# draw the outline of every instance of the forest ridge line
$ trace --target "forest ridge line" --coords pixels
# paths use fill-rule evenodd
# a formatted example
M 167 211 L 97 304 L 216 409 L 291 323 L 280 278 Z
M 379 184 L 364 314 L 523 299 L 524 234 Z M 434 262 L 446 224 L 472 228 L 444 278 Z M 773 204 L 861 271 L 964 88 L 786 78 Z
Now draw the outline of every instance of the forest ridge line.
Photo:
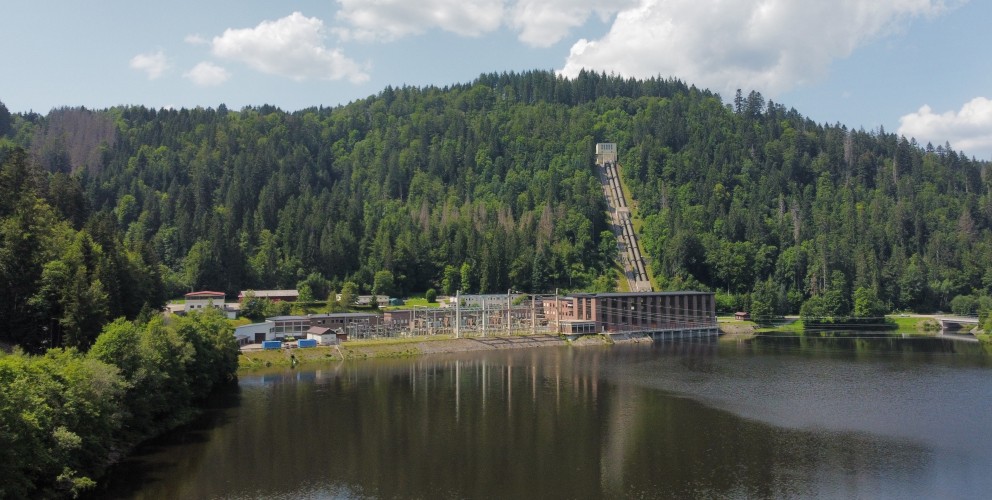
M 859 289 L 874 309 L 947 310 L 956 297 L 970 297 L 975 309 L 992 287 L 992 246 L 989 166 L 942 146 L 921 145 L 895 134 L 819 124 L 752 91 L 725 105 L 717 95 L 672 79 L 635 80 L 587 72 L 569 81 L 550 72 L 536 72 L 482 75 L 472 83 L 441 88 L 394 87 L 344 106 L 285 112 L 273 107 L 159 110 L 135 106 L 96 111 L 64 108 L 43 115 L 1 113 L 3 252 L 3 317 L 16 318 L 2 341 L 42 348 L 44 332 L 58 331 L 76 345 L 87 346 L 108 319 L 158 309 L 165 299 L 191 289 L 236 290 L 307 287 L 320 300 L 350 281 L 369 291 L 380 271 L 392 274 L 391 295 L 438 290 L 544 292 L 555 288 L 604 291 L 615 286 L 616 245 L 592 162 L 596 142 L 617 142 L 625 181 L 644 220 L 639 234 L 656 281 L 665 290 L 714 290 L 723 307 L 793 314 L 811 300 L 826 313 L 850 313 Z

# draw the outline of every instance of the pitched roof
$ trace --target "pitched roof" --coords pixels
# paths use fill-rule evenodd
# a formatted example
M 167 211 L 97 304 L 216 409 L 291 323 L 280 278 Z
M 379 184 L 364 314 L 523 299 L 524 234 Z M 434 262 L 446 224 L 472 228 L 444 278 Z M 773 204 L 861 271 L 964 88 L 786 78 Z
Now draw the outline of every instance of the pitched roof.
M 377 316 L 376 314 L 366 313 L 351 312 L 349 313 L 327 313 L 313 314 L 309 316 L 312 319 L 320 319 L 343 318 L 371 318 Z
M 185 294 L 185 297 L 191 297 L 195 298 L 202 297 L 225 297 L 225 292 L 207 291 L 198 291 L 196 292 L 192 292 Z
M 298 297 L 299 293 L 298 290 L 243 290 L 239 293 L 239 297 L 244 297 L 248 292 L 252 292 L 256 298 L 277 297 Z
M 586 298 L 591 297 L 614 298 L 644 297 L 659 296 L 697 295 L 713 295 L 713 292 L 693 291 L 666 291 L 662 292 L 608 292 L 586 293 L 572 293 L 561 297 L 581 297 Z

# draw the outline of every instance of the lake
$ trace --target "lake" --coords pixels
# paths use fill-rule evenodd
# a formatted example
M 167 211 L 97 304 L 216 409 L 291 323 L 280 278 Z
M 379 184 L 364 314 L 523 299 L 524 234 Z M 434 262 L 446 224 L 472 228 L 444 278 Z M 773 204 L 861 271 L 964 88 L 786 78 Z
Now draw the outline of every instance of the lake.
M 476 497 L 541 498 L 742 498 L 765 497 L 892 498 L 979 498 L 992 492 L 992 359 L 978 343 L 872 334 L 827 334 L 823 337 L 769 336 L 740 341 L 691 340 L 627 346 L 547 348 L 479 352 L 395 360 L 371 360 L 240 376 L 238 392 L 217 398 L 216 406 L 196 424 L 150 444 L 113 472 L 112 485 L 99 496 L 150 499 L 199 498 L 451 498 Z

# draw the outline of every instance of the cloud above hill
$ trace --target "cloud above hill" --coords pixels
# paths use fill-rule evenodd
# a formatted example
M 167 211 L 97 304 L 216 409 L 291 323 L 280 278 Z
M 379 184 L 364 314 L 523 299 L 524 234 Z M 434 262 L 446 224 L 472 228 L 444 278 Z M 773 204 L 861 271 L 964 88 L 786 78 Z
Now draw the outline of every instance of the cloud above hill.
M 222 35 L 213 38 L 211 44 L 212 54 L 217 57 L 241 62 L 260 72 L 287 77 L 297 81 L 312 79 L 325 80 L 337 80 L 346 79 L 354 83 L 366 82 L 369 77 L 362 65 L 347 57 L 337 48 L 329 48 L 326 44 L 327 34 L 322 20 L 314 17 L 306 17 L 298 11 L 275 21 L 263 21 L 254 28 L 226 29 Z
M 907 137 L 914 137 L 920 143 L 935 142 L 942 145 L 944 141 L 949 142 L 953 148 L 980 159 L 990 160 L 992 155 L 992 100 L 984 97 L 977 97 L 964 104 L 958 111 L 952 110 L 937 114 L 929 105 L 924 105 L 916 112 L 907 114 L 901 117 L 898 133 Z
M 591 0 L 519 0 L 508 9 L 507 24 L 519 32 L 518 38 L 524 43 L 538 47 L 550 46 L 563 39 L 574 29 L 583 26 L 593 14 L 605 22 L 621 11 L 638 6 L 637 0 L 617 0 L 613 1 Z
M 596 39 L 579 39 L 572 44 L 560 73 L 573 78 L 583 68 L 637 77 L 672 76 L 725 93 L 738 89 L 757 89 L 772 96 L 825 77 L 833 60 L 845 58 L 860 46 L 903 29 L 913 19 L 935 17 L 960 4 L 965 0 L 840 0 L 829 2 L 817 0 L 426 0 L 419 2 L 398 0 L 336 0 L 340 7 L 335 18 L 340 25 L 333 30 L 343 40 L 387 42 L 436 30 L 477 38 L 504 28 L 514 31 L 521 42 L 532 47 L 549 47 L 566 39 L 594 16 L 612 25 L 607 33 Z
M 584 25 L 593 14 L 605 22 L 622 9 L 636 6 L 638 0 L 519 0 L 515 1 L 497 0 L 425 0 L 417 2 L 402 0 L 337 0 L 340 7 L 336 18 L 346 26 L 335 30 L 343 39 L 350 40 L 389 42 L 406 36 L 422 34 L 434 29 L 471 37 L 482 36 L 506 26 L 517 32 L 520 40 L 529 46 L 548 47 L 562 40 L 574 29 Z
M 479 36 L 499 29 L 504 13 L 504 0 L 426 0 L 415 2 L 404 0 L 338 0 L 340 7 L 336 18 L 350 27 L 335 30 L 342 38 L 364 41 L 392 41 L 406 36 L 422 34 L 431 29 L 439 29 L 465 36 Z
M 164 51 L 159 50 L 155 52 L 139 54 L 135 56 L 131 59 L 129 64 L 131 68 L 140 71 L 145 72 L 149 80 L 154 80 L 160 78 L 170 66 Z
M 726 94 L 738 88 L 759 90 L 773 95 L 824 77 L 834 60 L 846 57 L 863 44 L 901 29 L 913 18 L 937 16 L 950 7 L 942 0 L 842 0 L 831 2 L 812 0 L 642 0 L 638 6 L 620 11 L 607 35 L 595 40 L 580 39 L 572 47 L 561 73 L 573 77 L 584 67 L 638 77 L 673 76 Z
M 217 86 L 222 84 L 230 78 L 230 73 L 224 68 L 210 62 L 205 61 L 199 63 L 183 76 L 195 84 L 202 87 Z

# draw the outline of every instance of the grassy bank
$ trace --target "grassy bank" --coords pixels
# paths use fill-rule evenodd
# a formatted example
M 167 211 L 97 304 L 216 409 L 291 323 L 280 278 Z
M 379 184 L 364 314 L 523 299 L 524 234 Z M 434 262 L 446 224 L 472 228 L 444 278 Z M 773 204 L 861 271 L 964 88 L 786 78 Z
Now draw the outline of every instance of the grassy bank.
M 735 340 L 743 338 L 750 338 L 754 336 L 758 329 L 758 325 L 751 321 L 737 320 L 730 317 L 722 317 L 718 319 L 718 325 L 721 335 L 721 340 Z
M 940 330 L 940 325 L 935 319 L 931 318 L 913 317 L 897 315 L 891 315 L 886 317 L 886 321 L 895 325 L 895 331 L 902 333 L 925 334 L 937 334 Z
M 415 297 L 403 298 L 404 304 L 400 306 L 379 306 L 382 311 L 407 309 L 415 307 L 440 308 L 441 307 L 441 303 L 437 301 L 432 302 L 428 302 L 427 299 L 421 296 L 413 296 Z
M 720 328 L 720 333 L 726 335 L 749 335 L 754 333 L 758 328 L 758 324 L 752 321 L 743 321 L 729 316 L 727 317 L 720 317 L 716 318 L 717 324 Z
M 454 338 L 451 336 L 439 335 L 440 336 L 409 338 L 395 338 L 351 341 L 337 346 L 321 346 L 313 348 L 292 348 L 264 351 L 260 350 L 244 351 L 239 355 L 239 371 L 248 371 L 269 367 L 311 365 L 336 361 L 413 357 L 426 354 L 467 352 L 502 349 L 569 345 L 563 339 L 550 335 L 519 335 L 492 337 Z
M 782 320 L 777 324 L 771 324 L 759 323 L 748 320 L 738 320 L 728 317 L 718 317 L 718 324 L 724 340 L 736 340 L 744 338 L 752 338 L 758 334 L 769 333 L 790 333 L 799 334 L 803 333 L 805 327 L 802 320 L 790 318 Z
M 354 341 L 338 346 L 321 346 L 313 348 L 289 348 L 277 350 L 263 350 L 242 352 L 239 357 L 239 370 L 246 370 L 274 366 L 292 366 L 294 362 L 302 365 L 334 361 L 376 358 L 397 358 L 415 356 L 423 354 L 421 343 L 445 340 L 453 340 L 449 337 L 439 337 L 431 340 L 417 339 L 386 339 L 371 341 Z
M 894 333 L 904 333 L 924 335 L 936 334 L 940 330 L 938 321 L 928 317 L 891 315 L 885 317 L 885 324 L 875 326 L 871 329 L 880 329 Z M 772 326 L 760 325 L 755 325 L 755 333 L 803 333 L 806 327 L 802 319 L 795 319 L 782 324 Z M 733 320 L 725 321 L 721 319 L 721 330 L 724 324 L 733 324 Z M 865 326 L 853 326 L 849 327 L 854 330 L 865 328 Z
M 805 329 L 805 323 L 800 319 L 792 319 L 790 318 L 778 324 L 761 325 L 756 332 L 761 333 L 784 332 L 791 333 L 802 333 Z

